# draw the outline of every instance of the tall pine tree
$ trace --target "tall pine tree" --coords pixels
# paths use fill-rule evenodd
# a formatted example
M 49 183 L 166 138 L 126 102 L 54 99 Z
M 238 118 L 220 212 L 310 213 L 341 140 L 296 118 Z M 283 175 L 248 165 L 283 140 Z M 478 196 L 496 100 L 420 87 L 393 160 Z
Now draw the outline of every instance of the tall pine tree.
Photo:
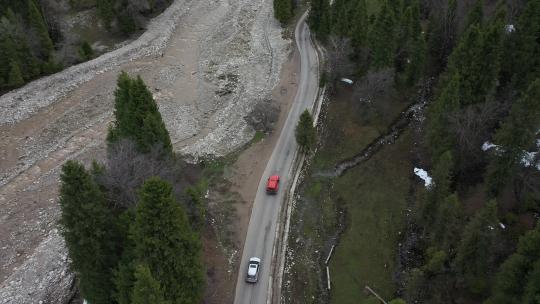
M 394 58 L 396 46 L 396 22 L 393 9 L 388 5 L 388 1 L 384 1 L 373 26 L 369 34 L 369 43 L 373 60 L 373 66 L 375 69 L 379 69 L 392 66 L 394 62 Z
M 136 208 L 135 219 L 131 227 L 131 238 L 134 244 L 133 253 L 135 260 L 139 263 L 147 265 L 155 280 L 160 282 L 165 299 L 174 304 L 185 304 L 198 303 L 202 300 L 203 276 L 201 258 L 201 244 L 196 234 L 192 231 L 185 212 L 180 204 L 173 199 L 172 192 L 172 187 L 166 182 L 156 177 L 147 180 L 139 192 L 140 200 Z
M 524 95 L 517 101 L 513 104 L 509 115 L 495 135 L 495 142 L 501 148 L 494 154 L 488 170 L 488 182 L 489 188 L 492 194 L 497 194 L 500 190 L 516 173 L 524 152 L 534 143 L 540 122 L 540 79 L 536 79 L 529 87 Z
M 457 248 L 457 254 L 454 262 L 458 277 L 458 281 L 474 294 L 483 295 L 489 290 L 492 274 L 494 267 L 494 250 L 496 242 L 498 222 L 497 215 L 497 205 L 495 201 L 490 201 L 481 209 L 465 227 L 463 233 L 460 244 Z
M 128 76 L 124 71 L 119 76 L 115 93 L 115 116 L 116 120 L 110 130 L 107 138 L 109 143 L 113 143 L 125 138 L 134 141 L 137 145 L 139 151 L 145 153 L 150 151 L 155 145 L 160 145 L 167 154 L 172 153 L 172 144 L 167 130 L 152 95 L 140 77 L 133 79 Z
M 39 9 L 34 0 L 28 0 L 28 15 L 29 21 L 32 27 L 36 32 L 40 40 L 42 49 L 42 53 L 45 59 L 48 60 L 53 50 L 53 44 L 51 39 L 49 35 L 48 29 L 41 13 Z
M 61 217 L 62 233 L 65 239 L 71 261 L 71 266 L 77 275 L 79 288 L 83 297 L 94 304 L 105 304 L 112 303 L 114 288 L 112 281 L 113 270 L 118 262 L 119 246 L 119 237 L 115 217 L 102 191 L 82 165 L 74 161 L 69 161 L 62 167 L 60 194 Z

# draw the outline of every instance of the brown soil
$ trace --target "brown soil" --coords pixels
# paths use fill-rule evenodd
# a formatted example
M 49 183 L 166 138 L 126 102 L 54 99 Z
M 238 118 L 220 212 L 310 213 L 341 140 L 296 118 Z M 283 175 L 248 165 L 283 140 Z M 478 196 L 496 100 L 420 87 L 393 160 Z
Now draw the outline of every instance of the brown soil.
M 233 225 L 235 246 L 238 250 L 237 257 L 241 257 L 255 196 L 258 185 L 276 142 L 280 134 L 296 94 L 300 63 L 299 52 L 295 49 L 291 56 L 283 66 L 280 77 L 280 83 L 273 89 L 272 98 L 279 103 L 280 109 L 279 119 L 273 132 L 267 135 L 260 141 L 251 145 L 240 153 L 232 168 L 232 172 L 227 178 L 232 184 L 230 191 L 239 193 L 243 201 L 234 204 L 236 215 L 236 220 Z M 207 285 L 205 303 L 216 304 L 233 303 L 236 280 L 238 272 L 238 265 L 234 265 L 233 271 L 229 272 L 227 259 L 217 245 L 216 236 L 206 231 L 204 235 L 204 257 L 207 268 Z

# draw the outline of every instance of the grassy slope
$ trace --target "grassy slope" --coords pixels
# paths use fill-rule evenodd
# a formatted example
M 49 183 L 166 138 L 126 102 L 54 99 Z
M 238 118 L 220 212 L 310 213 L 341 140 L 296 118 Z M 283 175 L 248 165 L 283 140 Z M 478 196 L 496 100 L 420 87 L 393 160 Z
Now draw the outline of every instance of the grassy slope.
M 409 176 L 412 171 L 407 152 L 411 143 L 408 131 L 400 138 L 396 144 L 386 147 L 367 162 L 351 170 L 336 181 L 335 191 L 344 201 L 348 214 L 348 228 L 342 236 L 331 263 L 330 269 L 332 277 L 332 303 L 362 303 L 361 299 L 365 299 L 364 286 L 368 285 L 387 299 L 391 299 L 395 289 L 392 279 L 392 273 L 395 269 L 398 233 L 402 225 L 403 218 L 402 213 L 406 205 L 406 199 L 410 183 Z
M 336 236 L 341 209 L 346 209 L 348 226 L 331 264 L 331 271 L 333 282 L 332 303 L 360 303 L 359 299 L 364 298 L 363 287 L 367 283 L 385 296 L 391 296 L 395 289 L 392 283 L 393 264 L 397 250 L 397 230 L 382 227 L 389 222 L 396 222 L 392 227 L 400 227 L 401 212 L 404 207 L 404 199 L 408 190 L 408 181 L 411 171 L 408 159 L 410 139 L 406 134 L 396 144 L 386 147 L 369 161 L 338 178 L 322 178 L 314 176 L 316 172 L 330 168 L 341 160 L 352 157 L 387 130 L 388 126 L 408 104 L 400 94 L 391 89 L 392 79 L 386 76 L 386 81 L 374 91 L 370 82 L 360 83 L 362 96 L 369 96 L 370 102 L 366 102 L 354 97 L 350 88 L 346 87 L 339 88 L 336 95 L 330 99 L 324 120 L 325 128 L 321 146 L 315 156 L 299 191 L 300 196 L 293 211 L 289 251 L 293 260 L 286 275 L 286 297 L 289 303 L 327 303 L 325 293 L 326 275 L 321 270 L 329 250 L 331 239 Z

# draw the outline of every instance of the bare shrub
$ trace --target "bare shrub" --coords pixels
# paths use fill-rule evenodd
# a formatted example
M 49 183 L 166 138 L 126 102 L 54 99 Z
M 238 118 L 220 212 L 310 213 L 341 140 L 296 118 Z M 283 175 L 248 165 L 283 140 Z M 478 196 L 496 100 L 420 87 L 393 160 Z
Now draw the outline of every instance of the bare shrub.
M 137 192 L 140 187 L 150 177 L 157 176 L 167 181 L 172 185 L 175 198 L 186 205 L 187 210 L 189 214 L 193 214 L 198 206 L 193 206 L 191 197 L 186 193 L 187 189 L 195 183 L 198 177 L 198 169 L 195 167 L 186 163 L 179 158 L 166 156 L 161 146 L 154 146 L 149 153 L 144 154 L 137 151 L 136 145 L 132 141 L 124 139 L 112 144 L 109 148 L 105 165 L 106 171 L 101 177 L 98 177 L 98 181 L 109 190 L 111 200 L 121 208 L 129 208 L 135 206 L 137 201 Z

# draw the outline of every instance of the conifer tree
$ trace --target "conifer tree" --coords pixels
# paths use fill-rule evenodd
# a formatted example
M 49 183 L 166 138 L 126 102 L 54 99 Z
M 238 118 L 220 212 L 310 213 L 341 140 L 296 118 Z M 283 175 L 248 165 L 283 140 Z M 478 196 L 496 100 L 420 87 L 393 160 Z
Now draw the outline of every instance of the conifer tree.
M 467 16 L 466 21 L 465 29 L 467 29 L 471 26 L 476 25 L 476 26 L 480 26 L 482 25 L 483 17 L 483 0 L 476 0 L 472 8 Z
M 36 31 L 39 37 L 43 51 L 44 58 L 48 59 L 51 54 L 53 50 L 53 44 L 48 32 L 48 29 L 43 18 L 43 17 L 34 0 L 28 0 L 28 15 L 29 21 L 31 25 Z
M 437 14 L 432 12 L 429 23 L 426 43 L 429 56 L 429 65 L 433 70 L 436 75 L 446 67 L 447 59 L 454 47 L 457 34 L 457 0 L 449 0 L 444 13 Z
M 497 205 L 495 201 L 490 201 L 481 209 L 465 227 L 463 233 L 460 244 L 457 248 L 457 252 L 455 260 L 455 265 L 459 281 L 465 285 L 469 291 L 479 295 L 483 295 L 488 291 L 490 284 L 491 272 L 494 267 L 494 246 L 496 241 L 498 224 L 497 213 Z
M 352 10 L 353 13 L 351 29 L 351 37 L 353 45 L 357 50 L 362 47 L 366 47 L 367 41 L 367 36 L 369 25 L 369 21 L 367 13 L 367 9 L 366 0 L 357 0 L 356 4 Z
M 104 24 L 105 28 L 109 30 L 111 27 L 111 23 L 113 20 L 115 12 L 114 9 L 114 0 L 96 0 L 97 7 L 98 13 Z
M 132 299 L 131 304 L 163 304 L 170 303 L 169 301 L 165 301 L 163 293 L 160 284 L 152 275 L 147 265 L 142 264 L 137 266 L 135 272 L 134 276 L 136 280 L 134 285 Z
M 311 0 L 311 9 L 309 14 L 308 21 L 310 27 L 317 35 L 321 40 L 325 40 L 330 32 L 331 26 L 330 5 L 329 0 Z
M 24 80 L 22 76 L 20 68 L 17 62 L 13 60 L 10 63 L 10 69 L 7 84 L 7 86 L 12 87 L 18 87 L 24 84 Z
M 395 27 L 396 23 L 393 10 L 389 7 L 388 2 L 384 1 L 369 35 L 369 42 L 373 59 L 373 68 L 378 69 L 391 66 L 394 63 L 396 31 Z
M 123 71 L 119 77 L 117 83 L 117 88 L 115 92 L 115 116 L 116 120 L 110 130 L 107 138 L 109 143 L 113 143 L 123 138 L 131 139 L 136 143 L 139 150 L 144 153 L 149 152 L 152 147 L 156 145 L 161 145 L 164 151 L 168 154 L 172 153 L 172 146 L 169 135 L 152 95 L 140 77 L 132 79 Z
M 455 138 L 452 137 L 448 128 L 450 114 L 458 109 L 460 104 L 460 96 L 459 91 L 461 79 L 459 74 L 455 73 L 450 79 L 439 96 L 428 110 L 427 137 L 427 141 L 432 154 L 432 159 L 437 160 L 440 155 L 447 151 L 452 150 L 455 145 Z
M 62 167 L 60 195 L 62 233 L 65 239 L 71 261 L 71 266 L 77 275 L 79 288 L 83 297 L 94 304 L 107 304 L 112 302 L 113 291 L 112 278 L 113 269 L 116 265 L 118 260 L 118 232 L 114 216 L 102 191 L 82 165 L 74 161 L 69 161 Z
M 524 90 L 531 82 L 540 77 L 540 40 L 537 35 L 540 31 L 540 0 L 529 0 L 526 5 L 516 24 L 514 33 L 508 33 L 507 43 L 504 49 L 503 74 L 504 76 L 503 81 L 511 81 L 513 86 L 518 90 Z
M 460 239 L 460 237 L 464 220 L 463 215 L 463 208 L 456 194 L 452 194 L 445 199 L 439 206 L 436 217 L 435 226 L 434 225 L 432 240 L 437 246 L 452 256 L 455 254 L 455 249 Z
M 136 216 L 131 228 L 131 236 L 134 246 L 134 255 L 138 263 L 146 264 L 156 280 L 160 282 L 165 299 L 174 304 L 184 304 L 197 303 L 201 302 L 203 281 L 201 258 L 201 242 L 191 228 L 182 206 L 175 201 L 172 195 L 172 187 L 166 182 L 156 177 L 146 181 L 139 193 L 140 200 L 136 208 Z
M 292 16 L 293 10 L 292 5 L 292 1 L 290 0 L 275 0 L 273 1 L 274 11 L 274 15 L 275 17 L 282 25 L 287 23 L 290 19 Z
M 295 130 L 296 140 L 302 150 L 307 152 L 314 148 L 317 140 L 315 127 L 313 125 L 313 120 L 311 115 L 307 109 L 300 116 L 299 121 L 297 125 Z
M 496 194 L 501 189 L 503 185 L 515 175 L 517 168 L 523 154 L 534 142 L 540 121 L 540 79 L 536 79 L 529 87 L 524 95 L 517 101 L 513 104 L 509 115 L 495 135 L 495 143 L 501 147 L 500 151 L 494 154 L 488 170 L 488 184 L 492 194 Z
M 540 224 L 537 224 L 536 228 L 522 236 L 519 241 L 517 251 L 513 254 L 501 265 L 500 270 L 496 277 L 495 287 L 493 289 L 493 294 L 486 304 L 535 304 L 538 299 L 539 293 L 538 286 L 540 257 Z

